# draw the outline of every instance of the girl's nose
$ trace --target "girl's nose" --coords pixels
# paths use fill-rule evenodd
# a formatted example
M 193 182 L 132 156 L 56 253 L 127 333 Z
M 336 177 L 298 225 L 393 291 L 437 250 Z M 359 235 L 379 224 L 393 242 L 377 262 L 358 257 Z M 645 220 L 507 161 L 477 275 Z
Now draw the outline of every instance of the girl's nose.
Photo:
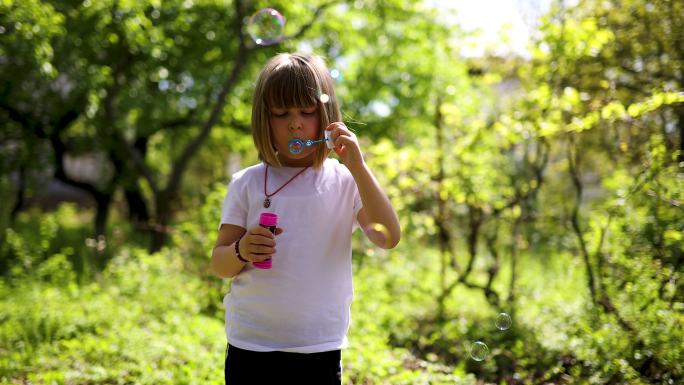
M 292 131 L 298 130 L 302 129 L 301 119 L 295 118 L 289 122 L 289 130 Z

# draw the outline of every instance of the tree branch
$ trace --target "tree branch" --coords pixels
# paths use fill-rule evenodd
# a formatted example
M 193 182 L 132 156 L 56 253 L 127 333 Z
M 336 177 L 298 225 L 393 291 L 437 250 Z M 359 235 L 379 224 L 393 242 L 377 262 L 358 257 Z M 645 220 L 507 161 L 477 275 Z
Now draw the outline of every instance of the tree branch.
M 579 159 L 579 149 L 575 146 L 574 137 L 571 133 L 569 138 L 567 158 L 569 165 L 569 171 L 572 182 L 575 189 L 575 200 L 571 214 L 571 224 L 579 243 L 579 248 L 585 263 L 587 278 L 587 284 L 589 288 L 591 299 L 593 304 L 597 303 L 596 289 L 593 270 L 591 264 L 590 258 L 581 228 L 579 222 L 579 211 L 582 200 L 582 195 L 583 185 L 581 181 L 578 167 Z
M 165 191 L 168 199 L 172 199 L 172 195 L 178 190 L 181 181 L 181 177 L 188 165 L 191 158 L 199 149 L 208 136 L 212 129 L 219 119 L 225 104 L 226 96 L 233 88 L 237 82 L 241 73 L 248 63 L 248 58 L 250 51 L 244 41 L 244 37 L 241 31 L 241 18 L 234 19 L 234 27 L 239 30 L 241 38 L 233 68 L 230 75 L 224 84 L 217 98 L 209 117 L 202 127 L 198 135 L 191 141 L 186 146 L 177 160 L 174 162 L 171 174 Z M 241 2 L 237 0 L 236 5 L 238 16 L 241 14 Z
M 307 23 L 301 26 L 299 30 L 292 35 L 288 36 L 283 40 L 299 39 L 308 31 L 321 16 L 322 13 L 329 7 L 340 2 L 335 0 L 334 1 L 330 1 L 326 3 L 321 4 L 314 12 L 312 16 Z

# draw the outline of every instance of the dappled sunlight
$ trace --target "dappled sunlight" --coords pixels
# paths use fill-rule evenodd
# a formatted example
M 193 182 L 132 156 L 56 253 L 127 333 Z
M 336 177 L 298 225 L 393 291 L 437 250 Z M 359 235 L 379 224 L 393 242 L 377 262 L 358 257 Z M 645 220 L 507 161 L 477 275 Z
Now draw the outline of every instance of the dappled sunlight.
M 308 96 L 324 114 L 339 104 L 344 124 L 356 135 L 362 155 L 354 159 L 370 169 L 399 217 L 400 241 L 378 219 L 351 234 L 353 290 L 348 348 L 343 351 L 343 384 L 675 384 L 684 381 L 683 205 L 684 129 L 681 37 L 683 1 L 522 1 L 518 2 L 388 1 L 250 3 L 213 0 L 55 2 L 30 0 L 0 2 L 0 115 L 3 125 L 0 141 L 0 383 L 141 384 L 222 384 L 226 342 L 223 299 L 234 281 L 216 278 L 210 268 L 224 199 L 233 173 L 260 162 L 252 134 L 255 76 L 267 60 L 280 51 L 322 55 L 334 93 L 316 84 Z M 293 156 L 325 148 L 324 134 L 286 138 L 282 147 Z M 317 193 L 331 192 L 311 182 Z

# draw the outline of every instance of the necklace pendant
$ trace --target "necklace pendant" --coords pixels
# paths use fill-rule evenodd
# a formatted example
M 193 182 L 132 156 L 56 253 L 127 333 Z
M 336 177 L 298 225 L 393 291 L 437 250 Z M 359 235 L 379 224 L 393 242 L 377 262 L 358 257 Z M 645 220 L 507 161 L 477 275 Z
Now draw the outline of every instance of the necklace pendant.
M 271 202 L 269 198 L 268 197 L 266 198 L 265 199 L 263 203 L 264 208 L 269 208 L 271 204 Z

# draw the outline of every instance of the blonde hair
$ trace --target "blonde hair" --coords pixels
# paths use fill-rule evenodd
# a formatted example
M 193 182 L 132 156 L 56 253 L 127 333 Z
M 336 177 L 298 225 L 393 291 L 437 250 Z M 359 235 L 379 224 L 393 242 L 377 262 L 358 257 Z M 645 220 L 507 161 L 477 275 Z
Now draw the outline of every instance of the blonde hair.
M 259 159 L 270 165 L 280 167 L 281 165 L 276 155 L 270 124 L 270 108 L 303 108 L 317 105 L 319 110 L 320 123 L 318 138 L 322 139 L 324 135 L 323 130 L 332 122 L 341 121 L 341 114 L 334 90 L 333 80 L 323 59 L 315 55 L 307 55 L 295 53 L 291 54 L 284 53 L 275 56 L 269 60 L 259 74 L 253 99 L 252 110 L 252 132 L 254 143 L 259 155 Z M 324 145 L 318 145 L 314 151 L 314 168 L 320 168 L 328 155 L 329 149 Z M 329 97 L 325 103 L 321 101 L 323 93 Z

